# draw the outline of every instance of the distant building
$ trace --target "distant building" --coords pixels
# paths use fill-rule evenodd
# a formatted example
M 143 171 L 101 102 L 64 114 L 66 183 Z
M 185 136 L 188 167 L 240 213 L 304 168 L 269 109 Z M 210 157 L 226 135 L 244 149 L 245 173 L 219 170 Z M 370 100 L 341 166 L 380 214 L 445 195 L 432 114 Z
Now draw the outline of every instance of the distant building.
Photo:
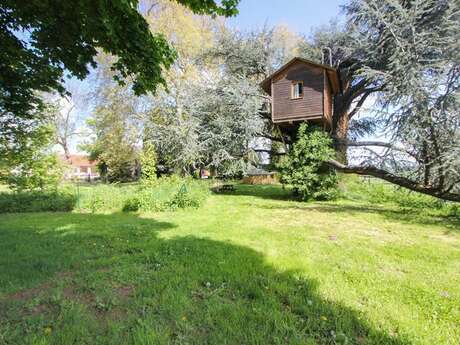
M 72 154 L 67 158 L 61 155 L 61 158 L 68 169 L 66 169 L 65 176 L 66 179 L 73 179 L 90 180 L 99 179 L 100 175 L 97 168 L 97 161 L 90 161 L 88 156 L 79 154 Z
M 275 184 L 279 183 L 278 179 L 275 172 L 270 172 L 263 169 L 257 168 L 251 168 L 243 178 L 243 183 L 248 184 Z

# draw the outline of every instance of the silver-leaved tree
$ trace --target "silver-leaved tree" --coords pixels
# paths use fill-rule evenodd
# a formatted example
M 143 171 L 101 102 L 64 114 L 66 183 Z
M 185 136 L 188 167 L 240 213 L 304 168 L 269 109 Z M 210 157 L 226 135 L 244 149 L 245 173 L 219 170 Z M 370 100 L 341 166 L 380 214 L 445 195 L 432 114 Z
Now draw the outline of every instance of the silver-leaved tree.
M 332 133 L 339 159 L 329 161 L 330 165 L 343 172 L 371 175 L 412 190 L 452 201 L 460 201 L 460 118 L 458 112 L 459 99 L 460 55 L 458 22 L 459 18 L 459 3 L 455 1 L 352 0 L 344 7 L 348 22 L 343 30 L 335 29 L 317 32 L 313 44 L 305 45 L 303 52 L 308 57 L 318 59 L 321 46 L 332 47 L 334 65 L 340 70 L 343 83 L 343 94 L 335 98 Z M 360 148 L 361 158 L 358 163 L 348 164 L 346 153 L 355 148 Z M 372 100 L 372 109 L 363 109 Z M 357 140 L 364 135 L 372 140 Z M 386 140 L 373 140 L 381 136 Z

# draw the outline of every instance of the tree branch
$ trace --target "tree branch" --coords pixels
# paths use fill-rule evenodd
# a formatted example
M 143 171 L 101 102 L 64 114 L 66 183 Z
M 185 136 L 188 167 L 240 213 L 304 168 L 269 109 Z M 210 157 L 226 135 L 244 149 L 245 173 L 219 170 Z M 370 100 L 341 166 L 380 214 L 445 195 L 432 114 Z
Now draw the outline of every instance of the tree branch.
M 361 97 L 351 112 L 350 110 L 348 117 L 351 119 L 360 109 L 364 103 L 368 96 L 375 92 L 379 91 L 382 89 L 379 87 L 377 88 L 365 89 L 362 91 L 362 95 Z M 357 94 L 353 97 L 358 97 L 358 94 Z
M 252 149 L 252 151 L 256 152 L 260 152 L 267 153 L 271 155 L 279 156 L 284 155 L 287 153 L 285 152 L 275 152 L 271 150 L 267 149 Z
M 445 200 L 460 202 L 460 194 L 448 192 L 429 186 L 425 186 L 407 178 L 395 175 L 387 171 L 371 166 L 359 166 L 345 165 L 335 160 L 330 160 L 326 162 L 330 167 L 347 174 L 353 173 L 360 175 L 369 175 L 389 182 L 408 189 L 414 191 L 439 198 Z
M 384 147 L 393 150 L 405 153 L 418 160 L 418 157 L 412 152 L 402 147 L 396 146 L 390 143 L 378 141 L 361 141 L 357 142 L 348 140 L 344 141 L 344 142 L 347 146 L 354 147 L 376 146 L 380 147 Z

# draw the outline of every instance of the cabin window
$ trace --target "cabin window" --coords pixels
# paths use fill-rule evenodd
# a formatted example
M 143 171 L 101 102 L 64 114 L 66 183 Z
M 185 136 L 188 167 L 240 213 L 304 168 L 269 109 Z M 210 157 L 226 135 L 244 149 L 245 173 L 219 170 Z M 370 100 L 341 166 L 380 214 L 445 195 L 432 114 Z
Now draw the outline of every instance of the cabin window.
M 292 83 L 291 98 L 294 99 L 298 99 L 303 97 L 303 82 L 301 81 L 296 81 Z

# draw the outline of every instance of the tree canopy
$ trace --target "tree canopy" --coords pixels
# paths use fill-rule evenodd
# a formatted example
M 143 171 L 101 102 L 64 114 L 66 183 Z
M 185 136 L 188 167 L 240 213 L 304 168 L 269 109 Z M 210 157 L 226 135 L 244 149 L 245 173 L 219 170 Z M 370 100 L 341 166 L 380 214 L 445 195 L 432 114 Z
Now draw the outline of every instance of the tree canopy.
M 136 94 L 143 94 L 150 91 L 155 91 L 159 84 L 164 84 L 162 71 L 169 68 L 174 61 L 176 54 L 163 35 L 152 32 L 143 16 L 138 11 L 139 0 L 117 0 L 113 1 L 95 0 L 34 0 L 26 1 L 4 0 L 0 6 L 0 130 L 3 136 L 8 135 L 12 141 L 23 127 L 27 126 L 26 120 L 34 117 L 34 109 L 41 106 L 42 102 L 38 92 L 65 91 L 63 84 L 64 78 L 67 74 L 82 79 L 88 75 L 91 67 L 96 67 L 95 57 L 100 50 L 118 57 L 111 67 L 115 72 L 114 76 L 121 84 L 128 76 L 132 81 L 131 86 Z M 229 16 L 237 13 L 236 6 L 239 0 L 224 0 L 220 2 L 212 0 L 175 0 L 197 13 Z

